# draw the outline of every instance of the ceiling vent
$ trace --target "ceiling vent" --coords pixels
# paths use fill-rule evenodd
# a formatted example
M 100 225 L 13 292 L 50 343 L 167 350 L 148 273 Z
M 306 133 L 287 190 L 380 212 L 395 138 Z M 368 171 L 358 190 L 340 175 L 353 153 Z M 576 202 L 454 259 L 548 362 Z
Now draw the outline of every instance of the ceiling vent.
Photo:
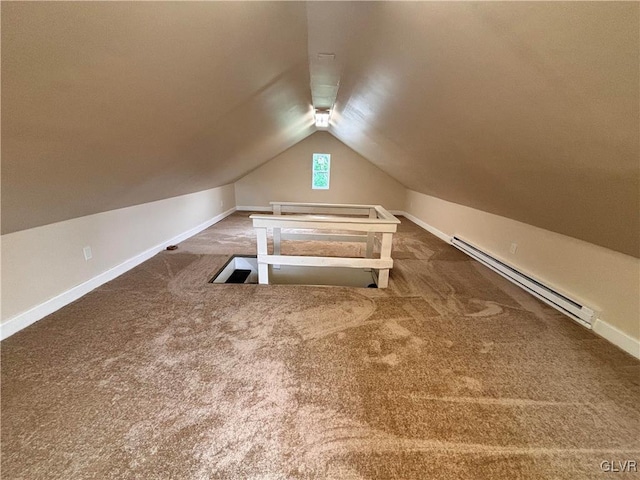
M 317 57 L 319 61 L 331 61 L 335 60 L 335 54 L 333 53 L 318 53 Z

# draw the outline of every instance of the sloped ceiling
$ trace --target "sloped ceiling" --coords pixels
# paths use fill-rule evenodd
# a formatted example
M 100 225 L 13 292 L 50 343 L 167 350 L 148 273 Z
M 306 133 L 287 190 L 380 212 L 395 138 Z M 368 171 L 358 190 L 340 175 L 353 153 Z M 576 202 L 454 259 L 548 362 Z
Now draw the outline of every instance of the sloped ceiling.
M 639 94 L 640 4 L 605 2 L 319 2 L 31 3 L 2 3 L 2 233 L 222 185 L 238 178 L 314 132 L 311 104 L 336 100 L 329 132 L 411 189 L 578 238 L 628 254 L 640 256 L 640 101 Z M 334 53 L 335 60 L 318 57 L 318 53 Z
M 305 4 L 294 2 L 256 3 L 232 2 L 2 2 L 2 233 L 6 233 L 53 222 L 211 188 L 230 183 L 315 131 L 310 101 L 307 44 L 307 21 Z
M 639 57 L 640 7 L 639 3 L 543 2 L 433 2 L 380 3 L 368 11 L 368 21 L 351 47 L 339 88 L 332 130 L 337 137 L 411 189 L 510 218 L 637 256 L 640 248 Z

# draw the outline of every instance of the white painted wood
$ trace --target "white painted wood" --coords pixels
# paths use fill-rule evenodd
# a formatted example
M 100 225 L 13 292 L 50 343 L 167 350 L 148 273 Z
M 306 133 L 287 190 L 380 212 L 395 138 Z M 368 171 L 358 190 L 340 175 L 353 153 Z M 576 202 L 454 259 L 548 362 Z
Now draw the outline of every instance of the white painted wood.
M 380 256 L 381 260 L 391 259 L 392 241 L 392 233 L 383 233 L 382 238 L 381 251 Z M 387 288 L 388 284 L 389 276 L 389 268 L 379 269 L 378 276 L 378 288 Z
M 240 269 L 250 270 L 250 274 L 244 282 L 245 284 L 258 283 L 258 271 L 257 258 L 253 257 L 233 256 L 230 260 L 216 276 L 211 283 L 216 284 L 224 284 L 228 280 L 235 270 Z
M 595 333 L 622 349 L 636 358 L 640 359 L 640 340 L 634 338 L 599 318 L 597 318 L 593 323 L 592 328 Z
M 389 212 L 381 206 L 377 205 L 379 206 L 375 206 L 376 213 L 378 218 L 384 220 L 391 221 L 395 223 L 400 223 L 400 220 L 399 220 Z
M 371 218 L 377 218 L 394 222 L 399 223 L 401 222 L 380 205 L 366 205 L 344 204 L 314 203 L 278 202 L 269 202 L 273 206 L 277 206 L 281 208 L 281 212 L 298 213 L 333 213 L 343 215 L 365 215 Z
M 400 212 L 400 215 L 405 217 L 425 230 L 439 238 L 447 243 L 451 244 L 453 237 L 443 232 L 429 224 L 421 220 L 413 215 L 406 212 Z
M 336 234 L 300 233 L 281 233 L 281 240 L 295 240 L 318 241 L 345 242 L 366 242 L 368 238 L 366 235 L 351 235 L 347 234 L 341 235 Z
M 375 236 L 375 232 L 367 232 L 367 241 L 365 254 L 365 258 L 373 258 Z M 375 208 L 369 208 L 369 218 L 377 218 L 377 213 Z
M 393 261 L 391 258 L 385 259 L 345 258 L 341 257 L 324 257 L 302 256 L 295 256 L 281 255 L 279 256 L 258 254 L 258 264 L 273 264 L 278 263 L 282 265 L 300 266 L 335 267 L 367 268 L 388 269 L 393 267 Z
M 377 284 L 379 288 L 383 289 L 388 287 L 389 273 L 389 269 L 379 269 L 378 272 L 378 280 Z
M 378 288 L 379 288 L 383 289 L 388 287 L 389 273 L 389 269 L 380 269 L 378 272 L 378 280 L 377 284 Z
M 382 233 L 381 252 L 381 258 L 391 258 L 392 245 L 392 241 L 393 235 L 390 233 Z
M 308 203 L 278 202 L 270 202 L 274 209 L 277 205 L 281 212 L 290 213 L 326 214 L 353 215 L 359 215 L 366 216 L 369 209 L 365 206 L 342 204 Z
M 274 228 L 273 237 L 273 243 L 274 247 L 273 249 L 274 255 L 280 255 L 281 253 L 281 229 L 279 228 Z M 280 265 L 273 265 L 273 268 L 278 269 L 280 269 Z
M 394 265 L 391 256 L 392 237 L 400 221 L 380 205 L 324 204 L 318 203 L 270 202 L 274 213 L 270 215 L 255 214 L 249 215 L 258 233 L 258 266 L 275 265 L 323 266 L 379 269 L 377 276 L 379 289 L 388 287 L 389 270 Z M 344 241 L 363 241 L 367 243 L 365 258 L 346 258 L 303 256 L 289 256 L 281 254 L 280 246 L 282 239 L 289 240 Z M 310 230 L 329 230 L 366 232 L 366 235 L 357 235 L 305 233 L 282 233 L 282 229 Z M 274 255 L 269 255 L 266 249 L 266 229 L 274 229 Z M 381 258 L 374 258 L 377 238 L 375 233 L 382 233 Z M 260 283 L 269 283 L 266 271 L 260 278 Z
M 273 231 L 273 235 L 274 255 L 280 255 L 281 251 L 281 228 L 275 227 Z M 273 211 L 274 215 L 281 215 L 281 206 L 278 204 L 273 204 Z M 280 265 L 273 265 L 273 268 L 280 269 Z
M 295 202 L 288 202 L 274 201 L 269 203 L 272 205 L 279 205 L 283 207 L 327 207 L 332 208 L 355 209 L 363 209 L 368 211 L 368 209 L 377 207 L 375 205 L 361 204 L 343 204 L 327 203 L 323 203 Z
M 237 206 L 236 209 L 238 211 L 247 211 L 266 212 L 272 212 L 272 207 L 260 206 L 248 206 L 244 205 L 246 206 Z
M 304 229 L 350 230 L 368 232 L 395 232 L 397 229 L 397 224 L 374 219 L 358 219 L 346 217 L 342 218 L 338 217 L 328 217 L 301 215 L 288 215 L 278 216 L 257 214 L 253 214 L 249 216 L 253 221 L 253 226 L 261 228 L 273 228 L 277 226 L 281 228 Z
M 344 209 L 336 207 L 306 207 L 282 206 L 281 212 L 283 213 L 324 214 L 362 216 L 368 216 L 368 209 L 358 209 L 354 208 L 348 209 Z
M 260 259 L 265 257 L 268 255 L 267 246 L 267 232 L 266 228 L 256 228 L 257 238 L 258 267 L 258 276 L 260 284 L 269 284 L 268 269 L 268 264 Z

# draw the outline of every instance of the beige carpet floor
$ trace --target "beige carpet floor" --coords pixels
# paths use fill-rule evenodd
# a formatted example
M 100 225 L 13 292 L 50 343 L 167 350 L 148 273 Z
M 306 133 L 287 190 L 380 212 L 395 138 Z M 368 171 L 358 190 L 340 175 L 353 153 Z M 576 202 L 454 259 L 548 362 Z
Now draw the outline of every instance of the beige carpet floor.
M 550 479 L 637 478 L 640 474 L 604 473 L 602 461 L 640 460 L 640 362 L 530 296 L 403 218 L 394 242 L 395 263 L 388 290 L 336 287 L 213 285 L 206 283 L 232 253 L 255 254 L 255 238 L 247 213 L 237 213 L 180 245 L 178 251 L 164 252 L 68 306 L 2 342 L 1 479 Z M 336 244 L 323 254 L 355 253 L 359 246 Z M 286 243 L 282 250 L 292 252 L 301 247 Z

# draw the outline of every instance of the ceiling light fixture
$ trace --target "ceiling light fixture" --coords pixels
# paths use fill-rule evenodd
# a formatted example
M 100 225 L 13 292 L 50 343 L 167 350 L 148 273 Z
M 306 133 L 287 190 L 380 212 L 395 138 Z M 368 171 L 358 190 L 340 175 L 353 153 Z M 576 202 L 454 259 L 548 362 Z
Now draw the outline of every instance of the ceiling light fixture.
M 327 110 L 315 109 L 315 126 L 321 128 L 325 128 L 329 127 L 329 122 L 331 111 Z

